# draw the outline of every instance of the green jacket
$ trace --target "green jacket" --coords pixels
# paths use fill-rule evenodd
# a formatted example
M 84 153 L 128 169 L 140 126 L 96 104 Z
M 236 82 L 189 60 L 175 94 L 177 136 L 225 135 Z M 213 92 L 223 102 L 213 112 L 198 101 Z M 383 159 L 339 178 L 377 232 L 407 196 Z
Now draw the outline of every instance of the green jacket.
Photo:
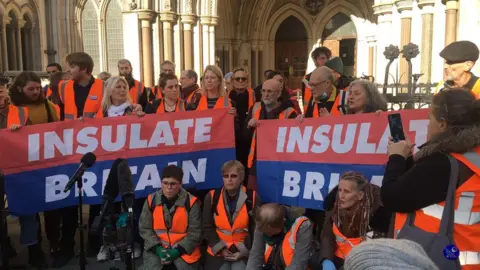
M 139 221 L 139 231 L 141 236 L 145 242 L 144 244 L 145 248 L 143 269 L 163 269 L 160 258 L 155 253 L 155 247 L 161 243 L 156 233 L 153 228 L 153 221 L 152 212 L 148 204 L 148 200 L 145 201 Z M 177 245 L 184 249 L 187 254 L 191 254 L 195 248 L 199 246 L 203 238 L 202 231 L 202 218 L 201 214 L 200 201 L 197 200 L 191 208 L 188 214 L 188 225 L 187 234 Z M 163 209 L 163 214 L 165 222 L 167 226 L 171 225 L 173 215 L 177 207 L 185 207 L 185 201 L 191 198 L 188 196 L 193 196 L 182 188 L 179 193 L 179 195 L 172 208 L 169 211 L 165 206 Z M 174 261 L 177 270 L 189 270 L 198 269 L 198 263 L 192 264 L 188 264 L 180 258 L 179 258 Z M 162 205 L 162 192 L 160 188 L 155 194 L 152 206 Z

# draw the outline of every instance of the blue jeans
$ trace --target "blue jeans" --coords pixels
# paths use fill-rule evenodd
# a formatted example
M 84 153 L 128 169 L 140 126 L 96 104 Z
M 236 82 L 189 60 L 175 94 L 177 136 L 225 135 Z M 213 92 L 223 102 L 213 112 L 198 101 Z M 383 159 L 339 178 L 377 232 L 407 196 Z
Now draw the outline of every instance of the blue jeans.
M 34 214 L 32 215 L 20 216 L 19 219 L 20 227 L 21 231 L 20 232 L 20 243 L 23 245 L 33 245 L 40 241 L 41 233 L 40 223 L 38 214 Z

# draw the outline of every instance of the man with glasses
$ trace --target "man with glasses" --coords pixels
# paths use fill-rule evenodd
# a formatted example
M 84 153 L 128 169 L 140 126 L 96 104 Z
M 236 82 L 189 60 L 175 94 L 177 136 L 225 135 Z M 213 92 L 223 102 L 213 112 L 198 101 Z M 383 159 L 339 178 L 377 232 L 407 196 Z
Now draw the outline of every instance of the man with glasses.
M 259 120 L 272 119 L 289 119 L 296 118 L 297 114 L 292 106 L 291 102 L 281 100 L 282 92 L 283 89 L 281 84 L 275 79 L 270 79 L 264 83 L 261 91 L 262 95 L 262 99 L 261 102 L 256 102 L 250 110 L 246 120 L 247 125 L 245 137 L 246 142 L 251 142 L 249 151 L 247 164 L 249 169 L 249 175 L 247 183 L 248 187 L 253 190 L 257 190 L 256 171 L 256 129 L 259 123 Z
M 255 95 L 254 91 L 248 87 L 248 73 L 246 69 L 239 67 L 234 69 L 232 73 L 233 89 L 228 92 L 229 97 L 232 102 L 237 110 L 237 117 L 236 119 L 240 125 L 236 125 L 236 154 L 237 158 L 245 167 L 246 165 L 248 154 L 249 142 L 244 140 L 242 127 L 247 117 L 249 111 L 256 102 Z
M 140 235 L 145 240 L 145 250 L 143 264 L 144 269 L 161 269 L 165 270 L 178 269 L 190 269 L 195 270 L 199 268 L 201 255 L 200 244 L 202 240 L 202 220 L 200 204 L 199 200 L 182 188 L 182 181 L 184 174 L 182 169 L 174 165 L 169 165 L 163 169 L 161 177 L 161 189 L 154 193 L 149 195 L 143 207 L 139 222 Z
M 480 81 L 479 77 L 475 76 L 471 71 L 479 57 L 479 48 L 473 42 L 467 41 L 458 41 L 452 43 L 444 48 L 440 53 L 440 56 L 445 59 L 444 69 L 446 81 L 435 89 L 435 94 L 443 88 L 460 87 L 466 88 L 473 92 L 477 99 L 480 99 Z
M 62 70 L 62 68 L 60 64 L 56 63 L 51 63 L 47 65 L 46 70 L 47 73 L 49 77 L 49 81 L 53 74 L 57 72 L 61 72 Z M 49 84 L 45 85 L 43 89 L 44 93 L 49 93 Z

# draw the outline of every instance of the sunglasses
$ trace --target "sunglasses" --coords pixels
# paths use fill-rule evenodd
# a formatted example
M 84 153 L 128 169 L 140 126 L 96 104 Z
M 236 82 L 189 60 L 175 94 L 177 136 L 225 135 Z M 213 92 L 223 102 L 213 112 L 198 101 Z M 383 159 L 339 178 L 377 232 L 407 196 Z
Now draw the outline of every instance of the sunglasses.
M 233 79 L 236 81 L 239 82 L 247 81 L 247 78 L 245 77 L 237 77 Z
M 229 174 L 231 175 L 227 174 L 223 174 L 223 178 L 230 178 L 234 179 L 238 178 L 238 175 L 236 174 Z

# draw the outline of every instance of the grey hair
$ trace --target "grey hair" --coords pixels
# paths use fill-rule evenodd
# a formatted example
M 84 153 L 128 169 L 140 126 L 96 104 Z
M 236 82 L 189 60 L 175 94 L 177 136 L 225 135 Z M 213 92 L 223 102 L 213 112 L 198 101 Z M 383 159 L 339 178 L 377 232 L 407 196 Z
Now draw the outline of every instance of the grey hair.
M 379 91 L 376 85 L 368 80 L 361 79 L 357 79 L 350 83 L 349 90 L 352 86 L 357 85 L 361 86 L 364 90 L 366 95 L 367 100 L 364 106 L 364 113 L 370 113 L 378 111 L 378 110 L 387 111 L 387 102 L 383 95 Z M 348 114 L 352 114 L 352 112 L 348 112 Z

